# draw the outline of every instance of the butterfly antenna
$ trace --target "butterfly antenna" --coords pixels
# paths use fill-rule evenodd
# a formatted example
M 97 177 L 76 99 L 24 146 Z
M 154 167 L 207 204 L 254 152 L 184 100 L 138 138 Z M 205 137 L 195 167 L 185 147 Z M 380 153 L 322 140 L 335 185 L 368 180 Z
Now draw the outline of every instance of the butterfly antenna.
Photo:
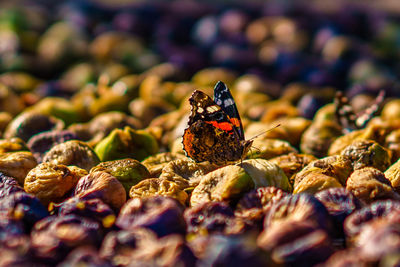
M 256 135 L 249 139 L 249 140 L 253 140 L 258 137 L 275 129 L 280 126 L 282 125 L 280 123 L 271 128 L 267 130 Z

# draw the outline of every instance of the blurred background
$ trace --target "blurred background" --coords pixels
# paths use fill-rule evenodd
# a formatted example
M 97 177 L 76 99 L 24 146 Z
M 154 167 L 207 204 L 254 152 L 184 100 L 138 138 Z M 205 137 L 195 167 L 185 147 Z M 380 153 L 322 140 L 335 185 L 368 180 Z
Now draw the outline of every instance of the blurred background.
M 267 94 L 274 98 L 279 97 L 287 86 L 295 82 L 318 88 L 329 86 L 346 92 L 347 96 L 351 97 L 362 92 L 376 97 L 378 90 L 385 89 L 387 97 L 399 95 L 398 82 L 400 51 L 400 6 L 396 0 L 380 1 L 271 1 L 162 1 L 103 0 L 21 1 L 1 1 L 0 6 L 0 82 L 6 85 L 19 95 L 24 94 L 24 105 L 32 105 L 44 96 L 60 96 L 69 98 L 90 82 L 98 82 L 102 76 L 105 83 L 112 84 L 128 74 L 141 74 L 154 69 L 161 64 L 167 63 L 179 70 L 164 76 L 163 80 L 180 81 L 194 79 L 196 73 L 205 68 L 216 67 L 232 71 L 237 76 L 246 75 L 262 83 Z M 332 100 L 331 96 L 325 99 L 312 99 L 317 103 L 313 110 Z

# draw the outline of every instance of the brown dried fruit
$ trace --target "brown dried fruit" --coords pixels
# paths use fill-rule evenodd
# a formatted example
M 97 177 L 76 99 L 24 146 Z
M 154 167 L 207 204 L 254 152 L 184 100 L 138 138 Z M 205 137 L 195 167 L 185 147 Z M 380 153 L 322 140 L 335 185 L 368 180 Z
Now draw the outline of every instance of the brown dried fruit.
M 161 179 L 172 181 L 176 183 L 183 189 L 189 187 L 193 187 L 197 186 L 203 176 L 211 171 L 215 170 L 219 166 L 206 162 L 197 163 L 190 159 L 186 157 L 185 158 L 179 159 L 172 161 L 165 165 L 161 173 L 160 178 Z
M 352 167 L 351 162 L 349 158 L 344 156 L 339 156 L 330 156 L 320 159 L 315 160 L 310 163 L 304 168 L 294 176 L 294 184 L 295 188 L 306 176 L 313 172 L 316 172 L 335 178 L 340 184 L 345 185 L 347 179 L 352 171 Z
M 161 196 L 166 196 L 177 199 L 181 203 L 182 203 L 184 206 L 188 198 L 188 194 L 184 191 L 175 183 L 167 180 L 156 178 L 149 178 L 151 179 L 146 179 L 135 185 L 130 188 L 129 195 L 132 198 L 138 197 Z
M 236 207 L 235 212 L 235 216 L 249 220 L 254 222 L 257 224 L 261 224 L 264 217 L 265 213 L 269 211 L 273 204 L 280 200 L 289 194 L 278 188 L 270 186 L 272 187 L 261 187 L 253 190 L 247 193 L 241 198 Z
M 266 139 L 256 138 L 253 143 L 252 147 L 256 148 L 254 150 L 250 149 L 248 153 L 248 157 L 251 158 L 257 158 L 270 159 L 278 156 L 287 154 L 291 153 L 295 153 L 299 152 L 295 148 L 291 146 L 289 142 L 283 140 L 277 139 Z
M 231 201 L 239 198 L 246 192 L 254 188 L 254 183 L 251 177 L 247 174 L 243 168 L 235 165 L 228 165 L 206 174 L 201 180 L 198 186 L 196 186 L 192 193 L 190 201 L 192 206 L 196 206 L 196 205 L 211 201 Z
M 323 190 L 331 188 L 338 188 L 343 187 L 336 178 L 324 174 L 322 170 L 318 168 L 310 168 L 306 174 L 302 178 L 300 182 L 296 182 L 294 187 L 293 194 L 306 193 L 314 195 L 316 193 Z
M 149 171 L 150 173 L 150 177 L 159 177 L 164 167 L 170 162 L 179 159 L 185 158 L 185 156 L 181 154 L 179 154 L 168 152 L 162 152 L 164 153 L 159 153 L 155 155 L 151 156 L 147 158 L 141 162 Z
M 292 186 L 294 183 L 294 174 L 295 174 L 301 170 L 308 164 L 316 159 L 314 156 L 306 154 L 290 153 L 289 154 L 280 156 L 270 159 L 270 162 L 277 164 L 285 173 L 288 178 Z
M 41 132 L 52 130 L 61 130 L 64 128 L 64 124 L 61 120 L 51 116 L 45 115 L 32 111 L 27 111 L 22 113 L 21 113 L 12 121 L 8 125 L 5 131 L 4 136 L 6 138 L 18 137 L 27 142 L 32 136 Z
M 12 137 L 14 138 L 6 139 L 0 139 L 0 153 L 12 152 L 23 151 L 29 151 L 29 150 L 26 143 L 20 138 L 16 137 Z
M 334 122 L 330 120 L 324 120 L 320 122 L 315 121 L 311 124 L 309 128 L 303 133 L 300 146 L 302 152 L 304 153 L 313 155 L 318 158 L 324 157 L 328 154 L 328 150 L 331 145 L 338 136 L 342 135 L 342 131 L 341 127 Z
M 0 171 L 4 174 L 12 177 L 16 179 L 20 185 L 23 185 L 25 178 L 29 171 L 37 165 L 36 159 L 34 157 L 31 152 L 9 152 L 0 154 Z
M 115 210 L 119 210 L 126 201 L 126 192 L 122 184 L 115 177 L 108 173 L 104 172 L 93 172 L 81 178 L 76 186 L 74 191 L 74 195 L 80 198 L 86 199 L 99 198 L 105 203 Z
M 374 141 L 370 140 L 357 140 L 350 145 L 345 148 L 340 154 L 350 158 L 352 162 L 354 171 L 355 170 L 365 167 L 373 167 L 381 171 L 385 171 L 391 164 L 390 155 L 388 150 L 380 145 Z
M 400 195 L 396 193 L 392 187 L 390 182 L 381 171 L 372 167 L 366 167 L 361 169 L 355 170 L 347 180 L 346 189 L 350 191 L 354 195 L 358 198 L 366 203 L 370 203 L 376 200 L 383 199 L 395 199 L 400 200 Z
M 76 140 L 72 140 L 56 145 L 49 151 L 45 155 L 42 162 L 48 162 L 56 164 L 70 165 L 74 165 L 84 169 L 88 171 L 93 167 L 100 163 L 99 158 L 89 145 L 82 141 Z
M 24 184 L 24 188 L 26 192 L 35 195 L 46 206 L 51 202 L 60 202 L 64 200 L 69 192 L 74 188 L 80 178 L 65 165 L 58 165 L 50 163 L 41 163 L 30 171 L 27 175 Z
M 396 192 L 400 192 L 400 160 L 399 160 L 396 162 L 387 169 L 384 173 L 385 177 L 389 180 L 392 186 L 396 191 Z

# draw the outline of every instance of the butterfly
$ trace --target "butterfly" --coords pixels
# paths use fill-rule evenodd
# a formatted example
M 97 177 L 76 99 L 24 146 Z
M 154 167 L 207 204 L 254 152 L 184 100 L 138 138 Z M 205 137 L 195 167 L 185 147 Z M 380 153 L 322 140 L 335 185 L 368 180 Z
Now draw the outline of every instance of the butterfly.
M 384 99 L 385 91 L 381 90 L 373 103 L 366 109 L 360 112 L 355 113 L 353 108 L 349 102 L 348 98 L 344 96 L 342 92 L 338 91 L 336 94 L 334 101 L 335 109 L 335 116 L 340 125 L 342 126 L 344 134 L 348 133 L 352 131 L 364 128 L 366 125 L 372 118 L 378 110 Z
M 214 100 L 202 91 L 195 90 L 189 99 L 191 107 L 191 112 L 188 123 L 188 127 L 184 131 L 182 144 L 186 155 L 198 162 L 208 161 L 219 165 L 223 165 L 241 160 L 245 157 L 254 140 L 245 140 L 243 126 L 235 102 L 229 89 L 223 82 L 219 81 L 214 88 Z

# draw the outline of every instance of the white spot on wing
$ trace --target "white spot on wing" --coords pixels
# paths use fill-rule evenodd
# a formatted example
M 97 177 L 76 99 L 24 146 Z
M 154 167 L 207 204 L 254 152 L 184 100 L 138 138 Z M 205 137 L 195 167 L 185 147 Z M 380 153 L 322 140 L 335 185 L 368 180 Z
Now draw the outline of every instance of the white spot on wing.
M 204 111 L 205 110 L 201 107 L 198 107 L 197 111 L 200 113 L 203 113 Z
M 213 113 L 214 112 L 218 111 L 219 110 L 218 106 L 214 105 L 212 106 L 210 106 L 206 108 L 207 112 Z
M 227 107 L 233 105 L 234 103 L 233 99 L 229 98 L 227 99 L 225 99 L 224 102 L 224 107 Z

